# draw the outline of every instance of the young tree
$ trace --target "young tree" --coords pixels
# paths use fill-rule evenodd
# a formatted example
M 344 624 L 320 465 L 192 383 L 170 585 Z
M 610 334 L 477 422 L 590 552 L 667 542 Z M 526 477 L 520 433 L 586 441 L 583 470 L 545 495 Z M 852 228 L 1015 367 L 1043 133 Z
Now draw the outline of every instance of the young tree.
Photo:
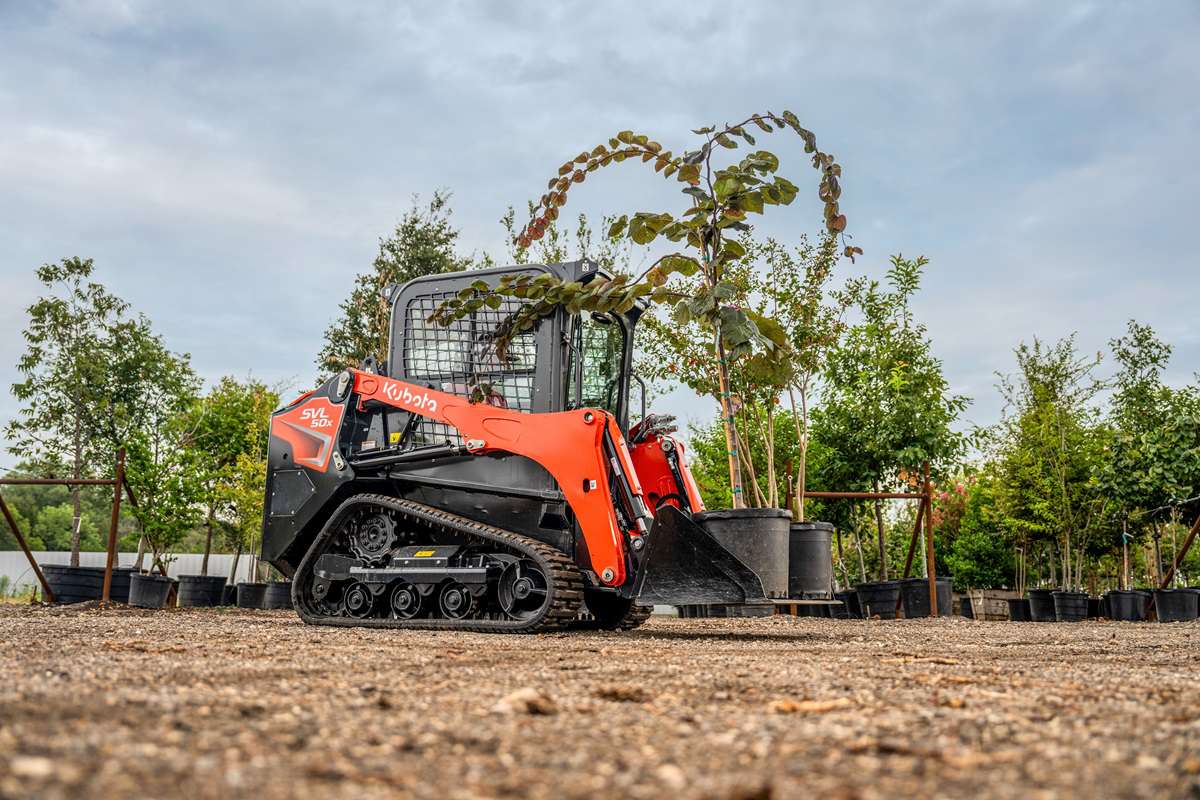
M 908 303 L 917 290 L 926 259 L 907 260 L 894 255 L 886 289 L 876 281 L 865 286 L 856 303 L 863 316 L 828 353 L 821 407 L 814 412 L 814 436 L 833 451 L 826 472 L 841 487 L 879 490 L 898 481 L 902 473 L 918 474 L 926 461 L 938 472 L 952 465 L 963 453 L 968 439 L 952 428 L 969 400 L 950 391 L 924 325 L 917 322 Z M 874 506 L 881 577 L 887 579 L 886 533 L 881 501 L 876 500 Z
M 152 564 L 165 574 L 171 551 L 201 519 L 202 477 L 196 451 L 187 446 L 185 433 L 181 418 L 170 421 L 163 431 L 139 431 L 131 438 L 128 448 L 127 473 L 130 483 L 137 495 L 138 503 L 133 512 L 139 522 L 144 540 L 152 551 Z
M 68 258 L 57 264 L 45 264 L 37 270 L 37 277 L 48 292 L 28 308 L 29 322 L 24 334 L 27 347 L 17 366 L 24 380 L 11 386 L 13 394 L 22 404 L 18 417 L 6 429 L 10 452 L 22 458 L 53 463 L 67 462 L 73 479 L 88 477 L 88 463 L 102 437 L 97 427 L 116 387 L 108 370 L 113 352 L 110 340 L 111 328 L 119 322 L 128 305 L 91 279 L 94 269 L 92 259 Z M 70 540 L 71 566 L 78 566 L 81 529 L 81 490 L 77 485 L 72 491 L 73 520 Z
M 1120 506 L 1122 518 L 1129 521 L 1134 532 L 1149 527 L 1155 544 L 1156 560 L 1160 559 L 1159 539 L 1162 535 L 1162 520 L 1169 517 L 1174 506 L 1200 491 L 1200 393 L 1192 386 L 1174 389 L 1163 384 L 1162 373 L 1170 361 L 1171 347 L 1157 337 L 1149 326 L 1129 320 L 1126 336 L 1111 339 L 1110 346 L 1117 366 L 1108 419 L 1113 432 L 1096 475 L 1101 490 Z
M 228 519 L 227 542 L 236 552 L 229 579 L 233 581 L 236 575 L 237 563 L 242 551 L 257 552 L 256 541 L 261 534 L 265 498 L 266 464 L 265 448 L 258 452 L 241 453 L 219 485 L 219 496 Z
M 825 371 L 830 354 L 839 343 L 846 329 L 845 312 L 862 289 L 862 281 L 854 280 L 842 291 L 830 292 L 829 285 L 838 257 L 837 236 L 827 233 L 816 247 L 803 238 L 800 246 L 792 252 L 770 238 L 761 251 L 768 268 L 761 290 L 769 306 L 767 310 L 786 335 L 788 369 L 783 374 L 799 449 L 795 464 L 793 494 L 795 519 L 806 520 L 805 497 L 809 447 L 811 439 L 811 405 L 818 382 Z
M 265 451 L 270 414 L 279 403 L 278 395 L 259 382 L 253 380 L 241 381 L 227 375 L 188 410 L 185 424 L 192 448 L 196 451 L 201 500 L 204 507 L 205 540 L 201 570 L 201 575 L 206 575 L 225 484 L 239 480 L 236 468 L 241 455 L 257 456 Z
M 325 343 L 317 358 L 318 371 L 326 375 L 346 368 L 359 366 L 367 357 L 386 358 L 389 339 L 390 306 L 383 295 L 389 285 L 401 285 L 417 277 L 468 269 L 473 259 L 456 254 L 459 231 L 451 222 L 450 194 L 436 191 L 426 206 L 414 196 L 412 208 L 405 214 L 389 237 L 380 240 L 379 251 L 369 272 L 357 275 L 352 293 L 340 306 L 340 316 L 325 330 Z
M 572 185 L 584 182 L 589 173 L 616 163 L 634 159 L 681 183 L 688 204 L 680 214 L 644 212 L 620 216 L 609 230 L 610 237 L 625 235 L 636 244 L 649 245 L 662 237 L 682 248 L 659 258 L 635 280 L 624 276 L 585 283 L 564 282 L 550 275 L 505 276 L 496 287 L 482 280 L 437 308 L 430 321 L 449 324 L 486 306 L 498 307 L 506 296 L 526 302 L 494 332 L 498 352 L 503 356 L 512 337 L 533 327 L 541 318 L 565 307 L 568 313 L 626 311 L 642 298 L 672 305 L 676 322 L 681 326 L 693 319 L 701 319 L 718 356 L 717 373 L 734 508 L 745 506 L 735 413 L 729 379 L 729 356 L 743 350 L 772 348 L 745 310 L 726 303 L 734 289 L 724 280 L 727 267 L 745 256 L 745 247 L 725 234 L 749 231 L 748 215 L 762 213 L 768 205 L 789 205 L 800 191 L 793 183 L 777 174 L 779 158 L 766 150 L 754 150 L 736 163 L 721 165 L 718 153 L 756 144 L 752 129 L 767 132 L 790 129 L 801 137 L 821 177 L 819 195 L 824 204 L 826 227 L 832 234 L 845 231 L 846 219 L 839 209 L 841 167 L 831 155 L 818 151 L 815 138 L 790 111 L 780 114 L 755 114 L 738 124 L 700 128 L 694 133 L 702 139 L 698 147 L 677 157 L 647 136 L 627 130 L 562 165 L 536 207 L 532 218 L 516 239 L 524 247 L 542 238 L 565 204 Z M 852 256 L 862 250 L 847 245 L 845 255 Z
M 965 485 L 966 493 L 956 535 L 939 548 L 956 586 L 976 588 L 999 588 L 1009 584 L 1013 578 L 1015 568 L 1013 548 L 996 501 L 998 481 L 994 468 L 989 467 Z
M 1093 479 L 1106 439 L 1093 401 L 1104 386 L 1092 376 L 1101 358 L 1077 355 L 1074 335 L 1048 347 L 1035 338 L 1032 345 L 1021 344 L 1015 351 L 1019 370 L 1015 380 L 1003 376 L 999 386 L 1007 404 L 997 431 L 997 457 L 1001 480 L 996 490 L 997 504 L 1022 546 L 1041 543 L 1049 552 L 1050 580 L 1069 588 L 1079 584 L 1077 562 L 1087 538 L 1103 520 L 1105 497 Z
M 166 554 L 200 521 L 203 478 L 198 451 L 192 446 L 188 412 L 196 402 L 200 382 L 191 367 L 188 356 L 171 354 L 156 337 L 152 337 L 154 346 L 146 347 L 158 367 L 159 379 L 145 389 L 139 400 L 139 426 L 126 435 L 127 459 L 126 476 L 138 502 L 133 512 L 140 524 L 144 541 L 152 550 L 154 564 L 164 570 Z M 137 567 L 141 565 L 140 547 Z

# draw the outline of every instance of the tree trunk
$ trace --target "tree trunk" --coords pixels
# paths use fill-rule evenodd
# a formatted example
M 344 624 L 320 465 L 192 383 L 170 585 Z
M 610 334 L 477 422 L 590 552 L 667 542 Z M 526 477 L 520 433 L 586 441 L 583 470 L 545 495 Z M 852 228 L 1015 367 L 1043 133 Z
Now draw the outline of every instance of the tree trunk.
M 1071 591 L 1073 587 L 1072 562 L 1071 563 L 1072 551 L 1071 530 L 1069 525 L 1065 532 L 1065 536 L 1063 554 L 1063 589 L 1066 591 Z
M 714 343 L 718 358 L 718 380 L 719 398 L 727 447 L 727 456 L 733 508 L 738 509 L 746 507 L 739 461 L 737 432 L 731 395 L 726 351 L 723 345 L 719 321 L 716 326 Z
M 142 571 L 146 549 L 146 540 L 144 534 L 139 537 L 136 559 L 134 565 L 135 571 Z
M 886 547 L 886 539 L 882 509 L 882 501 L 879 499 L 874 499 L 874 510 L 876 519 L 878 547 L 880 559 L 880 570 L 881 580 L 888 581 L 888 569 Z M 877 478 L 874 482 L 874 492 L 880 493 L 880 485 Z
M 749 482 L 755 493 L 755 502 L 758 507 L 764 507 L 768 505 L 767 500 L 759 484 L 751 457 L 751 453 L 749 449 L 741 446 L 740 438 L 735 430 L 734 434 L 737 449 L 742 466 L 745 471 L 745 477 Z
M 799 452 L 799 464 L 795 479 L 794 495 L 796 499 L 795 516 L 798 521 L 805 521 L 806 463 L 807 456 L 808 436 L 807 387 L 803 384 L 800 388 L 800 408 L 797 414 L 795 391 L 790 385 L 788 391 L 795 426 Z
M 1156 531 L 1153 540 L 1154 579 L 1154 585 L 1156 588 L 1162 585 L 1162 566 L 1160 536 L 1156 525 Z
M 200 572 L 201 576 L 207 576 L 210 555 L 212 546 L 213 534 L 214 510 L 210 504 L 206 520 L 206 536 Z
M 863 583 L 867 583 L 867 574 L 865 566 L 865 560 L 860 537 L 858 533 L 857 526 L 853 530 L 855 545 L 857 553 L 860 570 L 861 579 Z
M 71 567 L 78 567 L 80 560 L 81 530 L 82 519 L 81 508 L 81 487 L 76 483 L 72 488 L 73 521 L 70 542 L 70 559 L 69 563 Z M 73 473 L 74 480 L 82 479 L 82 436 L 80 424 L 76 419 L 74 434 Z
M 237 570 L 241 555 L 242 555 L 242 546 L 240 542 L 236 549 L 232 563 L 228 580 L 228 585 L 236 585 L 237 574 Z
M 767 497 L 769 507 L 778 507 L 778 485 L 775 464 L 775 439 L 773 406 L 769 404 L 766 410 L 766 441 L 768 482 Z
M 845 589 L 850 588 L 850 582 L 848 569 L 845 563 L 842 538 L 842 530 L 839 528 L 835 530 L 838 564 L 841 571 Z

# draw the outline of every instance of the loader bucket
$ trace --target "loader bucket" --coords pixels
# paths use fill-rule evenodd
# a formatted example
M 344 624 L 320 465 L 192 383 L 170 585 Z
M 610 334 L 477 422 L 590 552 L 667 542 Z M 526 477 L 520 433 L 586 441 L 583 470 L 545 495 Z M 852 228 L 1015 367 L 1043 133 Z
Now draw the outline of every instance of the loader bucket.
M 770 604 L 758 575 L 724 547 L 698 524 L 674 506 L 664 505 L 659 508 L 647 539 L 647 550 L 634 586 L 637 603 L 644 605 L 658 604 L 679 606 L 707 604 L 734 605 L 751 604 L 765 606 Z

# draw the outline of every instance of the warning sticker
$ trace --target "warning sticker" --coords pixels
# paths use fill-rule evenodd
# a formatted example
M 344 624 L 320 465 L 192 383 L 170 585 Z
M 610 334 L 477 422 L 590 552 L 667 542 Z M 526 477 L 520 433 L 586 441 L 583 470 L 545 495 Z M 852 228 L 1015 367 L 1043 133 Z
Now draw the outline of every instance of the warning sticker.
M 435 555 L 435 550 L 419 550 L 414 553 L 412 557 L 430 557 Z
M 399 444 L 401 437 L 401 431 L 397 431 L 389 434 L 389 444 L 394 445 Z

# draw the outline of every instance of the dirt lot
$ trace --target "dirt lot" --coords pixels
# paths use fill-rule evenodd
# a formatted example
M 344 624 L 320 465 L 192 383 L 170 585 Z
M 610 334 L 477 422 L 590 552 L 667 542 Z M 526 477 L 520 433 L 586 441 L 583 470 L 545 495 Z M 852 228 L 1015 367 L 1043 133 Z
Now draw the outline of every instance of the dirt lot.
M 493 797 L 881 797 L 1200 797 L 1200 625 L 978 623 L 964 620 L 882 622 L 776 618 L 752 621 L 654 619 L 638 633 L 521 637 L 307 628 L 288 612 L 55 609 L 0 606 L 0 797 Z

